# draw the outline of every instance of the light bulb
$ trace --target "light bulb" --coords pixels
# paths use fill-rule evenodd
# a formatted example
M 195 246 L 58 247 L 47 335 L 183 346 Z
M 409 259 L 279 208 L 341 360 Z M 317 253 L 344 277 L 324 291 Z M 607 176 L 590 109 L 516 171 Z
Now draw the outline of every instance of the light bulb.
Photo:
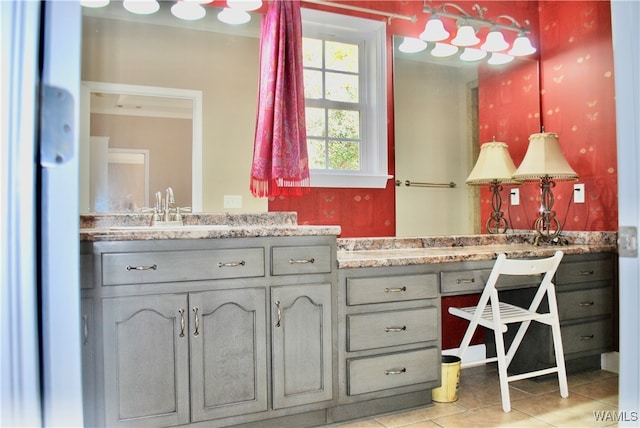
M 401 52 L 408 53 L 416 53 L 422 51 L 427 48 L 427 42 L 423 41 L 423 40 L 411 37 L 404 37 L 403 42 L 397 47 Z
M 440 41 L 444 40 L 448 38 L 450 34 L 445 28 L 441 20 L 435 15 L 428 20 L 424 31 L 419 36 L 421 40 L 428 41 Z
M 472 46 L 478 44 L 481 40 L 475 35 L 475 31 L 472 26 L 467 24 L 460 27 L 455 38 L 451 42 L 453 45 L 466 47 L 467 46 Z
M 480 48 L 488 52 L 493 52 L 502 51 L 508 48 L 509 44 L 505 40 L 503 35 L 500 31 L 496 30 L 491 30 L 488 34 L 484 44 Z
M 518 56 L 523 56 L 532 54 L 536 52 L 536 48 L 532 46 L 530 40 L 522 34 L 516 38 L 512 47 L 508 52 L 509 55 Z

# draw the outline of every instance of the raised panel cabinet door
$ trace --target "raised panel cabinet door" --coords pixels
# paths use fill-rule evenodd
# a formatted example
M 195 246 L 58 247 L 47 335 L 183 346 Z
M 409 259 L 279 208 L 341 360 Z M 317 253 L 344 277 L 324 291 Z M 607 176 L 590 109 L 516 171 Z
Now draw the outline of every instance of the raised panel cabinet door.
M 96 380 L 96 345 L 94 301 L 93 298 L 82 298 L 80 304 L 81 317 L 80 321 L 81 337 L 82 367 L 83 395 L 84 406 L 83 410 L 84 426 L 97 426 L 96 415 L 97 391 Z
M 166 294 L 103 299 L 103 337 L 105 405 L 105 425 L 110 427 L 171 426 L 189 423 L 189 363 L 187 298 L 187 294 Z
M 332 371 L 331 283 L 298 285 L 271 287 L 272 376 L 273 390 L 273 407 L 276 409 L 330 400 L 333 398 Z
M 192 420 L 193 422 L 263 411 L 267 410 L 266 300 L 264 288 L 248 288 L 244 289 L 209 291 L 189 294 L 190 314 L 191 396 Z

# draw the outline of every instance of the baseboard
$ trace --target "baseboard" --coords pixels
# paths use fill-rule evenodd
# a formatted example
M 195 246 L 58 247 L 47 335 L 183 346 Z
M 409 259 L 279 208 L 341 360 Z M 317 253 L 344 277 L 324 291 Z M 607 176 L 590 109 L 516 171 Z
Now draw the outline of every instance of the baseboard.
M 604 370 L 616 373 L 619 373 L 619 352 L 615 351 L 616 352 L 610 352 L 601 354 L 601 369 Z
M 472 345 L 468 347 L 462 359 L 462 367 L 471 367 L 483 364 L 479 362 L 486 359 L 486 347 L 483 343 L 478 345 Z M 443 355 L 457 355 L 458 348 L 454 348 L 450 349 L 444 350 L 442 352 Z

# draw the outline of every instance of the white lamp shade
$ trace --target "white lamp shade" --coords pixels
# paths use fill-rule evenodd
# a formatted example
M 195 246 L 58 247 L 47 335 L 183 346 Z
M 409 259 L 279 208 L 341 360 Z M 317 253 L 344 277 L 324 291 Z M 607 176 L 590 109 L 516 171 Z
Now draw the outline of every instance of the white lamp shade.
M 509 55 L 516 56 L 523 56 L 532 54 L 536 52 L 536 48 L 532 46 L 530 41 L 525 35 L 521 35 L 516 38 L 512 47 L 508 52 Z
M 486 57 L 488 52 L 480 49 L 472 48 L 467 47 L 460 56 L 460 59 L 467 62 L 478 61 Z
M 577 173 L 571 168 L 563 154 L 560 147 L 557 134 L 553 133 L 537 133 L 530 136 L 527 151 L 522 162 L 513 175 L 514 179 L 521 180 L 536 180 L 542 177 L 549 177 L 559 179 L 574 180 L 578 178 Z
M 481 49 L 490 52 L 495 52 L 502 51 L 508 48 L 509 44 L 505 40 L 503 35 L 500 31 L 496 30 L 491 30 L 488 34 L 484 44 L 481 45 Z
M 470 25 L 464 25 L 459 28 L 455 38 L 450 42 L 454 45 L 464 47 L 473 46 L 479 43 L 480 39 L 476 36 L 474 28 Z
M 435 42 L 444 40 L 448 38 L 450 34 L 444 27 L 442 21 L 438 18 L 434 16 L 428 20 L 424 31 L 419 36 L 421 40 L 427 41 L 431 41 Z
M 404 37 L 403 42 L 397 47 L 401 52 L 408 53 L 416 53 L 422 51 L 426 49 L 428 44 L 424 41 L 420 39 L 411 37 Z
M 247 23 L 251 18 L 248 12 L 238 9 L 224 8 L 217 16 L 219 20 L 225 23 L 234 25 Z
M 509 63 L 514 60 L 515 57 L 502 53 L 497 52 L 493 52 L 487 63 L 493 65 L 500 65 Z
M 180 0 L 174 4 L 171 8 L 171 13 L 175 16 L 181 19 L 186 20 L 195 20 L 203 18 L 206 14 L 205 8 L 201 5 L 199 1 L 195 0 Z
M 160 4 L 155 0 L 124 0 L 123 7 L 128 11 L 132 13 L 144 15 L 154 13 L 159 10 Z
M 241 10 L 246 11 L 252 11 L 258 9 L 262 6 L 262 0 L 227 0 L 227 4 L 229 8 Z
M 508 146 L 505 142 L 492 142 L 484 143 L 481 148 L 477 161 L 466 181 L 467 184 L 477 184 L 490 183 L 495 181 L 500 182 L 516 182 L 513 178 L 513 174 L 516 168 L 508 150 Z
M 92 8 L 98 8 L 103 7 L 109 4 L 110 0 L 81 0 L 80 2 L 82 6 Z
M 457 53 L 459 49 L 458 47 L 449 44 L 437 42 L 435 45 L 434 49 L 430 52 L 432 56 L 439 57 L 446 57 L 451 56 Z

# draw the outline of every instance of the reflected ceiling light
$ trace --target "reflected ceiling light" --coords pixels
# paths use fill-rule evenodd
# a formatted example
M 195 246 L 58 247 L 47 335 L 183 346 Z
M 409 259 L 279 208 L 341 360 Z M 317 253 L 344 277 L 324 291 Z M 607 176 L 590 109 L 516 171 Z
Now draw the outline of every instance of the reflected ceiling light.
M 492 29 L 488 34 L 484 44 L 480 48 L 488 52 L 496 52 L 506 50 L 510 45 L 506 42 L 502 33 L 496 29 Z
M 81 0 L 81 5 L 85 7 L 96 8 L 104 7 L 105 6 L 109 4 L 110 0 Z
M 224 8 L 217 16 L 219 20 L 225 23 L 234 25 L 243 24 L 249 22 L 251 18 L 248 12 L 241 10 L 228 8 Z
M 408 53 L 416 53 L 422 51 L 427 48 L 428 43 L 423 40 L 411 37 L 404 37 L 403 42 L 397 47 L 401 52 Z
M 486 51 L 479 49 L 466 47 L 459 58 L 464 61 L 470 62 L 477 61 L 484 59 L 487 55 Z
M 514 60 L 514 57 L 510 55 L 502 53 L 494 52 L 491 56 L 487 62 L 488 64 L 495 65 L 500 65 L 509 63 Z
M 199 0 L 178 0 L 171 8 L 171 13 L 175 16 L 181 19 L 186 20 L 195 20 L 203 18 L 206 14 L 206 10 L 201 4 Z
M 123 5 L 126 10 L 132 13 L 144 15 L 154 13 L 159 10 L 160 6 L 157 0 L 124 0 Z
M 464 47 L 469 46 L 473 46 L 479 43 L 480 39 L 475 35 L 475 30 L 472 26 L 467 23 L 459 28 L 456 37 L 450 42 L 454 45 Z
M 427 41 L 431 41 L 435 42 L 444 40 L 448 38 L 450 34 L 445 28 L 441 20 L 434 14 L 427 22 L 425 29 L 419 36 L 421 40 Z
M 246 11 L 252 11 L 258 9 L 262 6 L 262 0 L 227 0 L 227 4 L 229 8 Z
M 432 56 L 439 57 L 446 57 L 451 56 L 457 53 L 459 49 L 458 47 L 449 44 L 436 42 L 434 49 L 430 52 Z
M 518 56 L 523 56 L 532 54 L 536 52 L 536 48 L 532 46 L 530 41 L 522 32 L 515 40 L 512 47 L 508 52 L 509 55 Z

